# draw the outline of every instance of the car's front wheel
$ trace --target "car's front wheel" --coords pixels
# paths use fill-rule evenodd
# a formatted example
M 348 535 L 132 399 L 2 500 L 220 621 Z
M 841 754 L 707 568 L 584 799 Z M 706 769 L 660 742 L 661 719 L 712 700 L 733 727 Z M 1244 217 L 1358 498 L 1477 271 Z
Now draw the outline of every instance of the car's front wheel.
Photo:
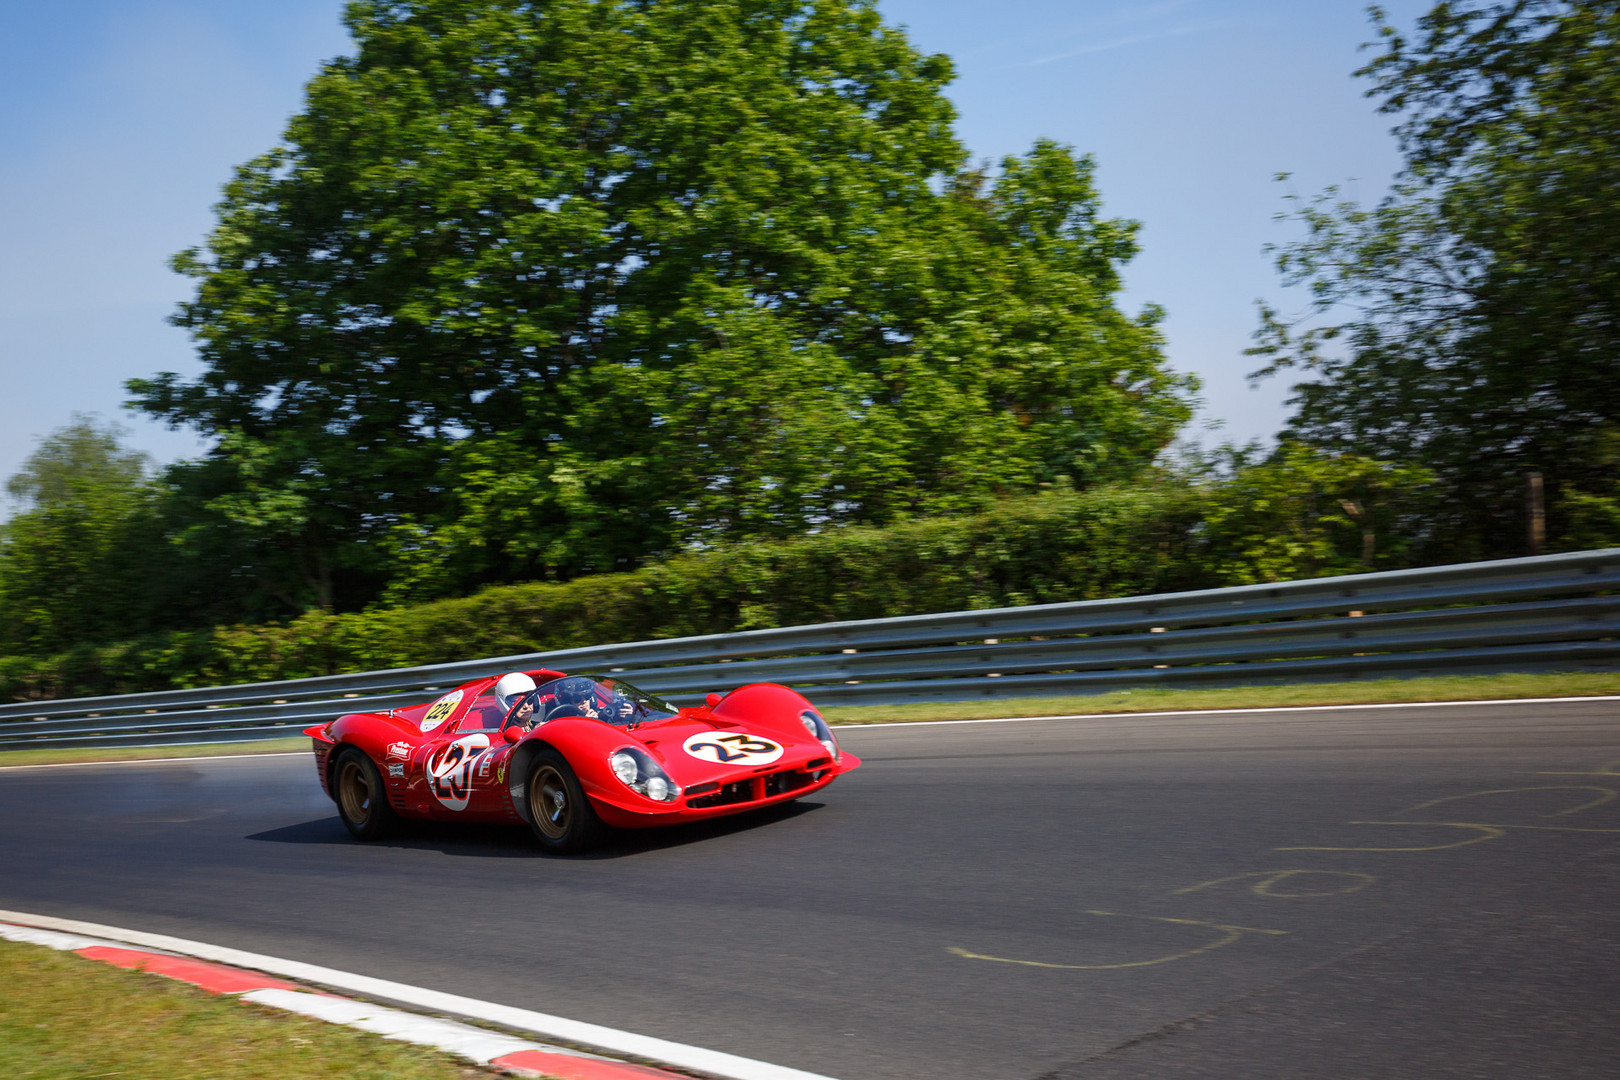
M 388 801 L 382 777 L 376 766 L 364 752 L 354 747 L 347 747 L 340 751 L 333 767 L 333 788 L 340 817 L 349 832 L 357 839 L 364 841 L 382 839 L 393 831 L 399 820 Z
M 548 747 L 538 753 L 530 769 L 526 787 L 526 795 L 531 825 L 542 847 L 552 854 L 572 854 L 589 848 L 601 839 L 605 827 L 588 801 L 572 769 L 561 755 Z

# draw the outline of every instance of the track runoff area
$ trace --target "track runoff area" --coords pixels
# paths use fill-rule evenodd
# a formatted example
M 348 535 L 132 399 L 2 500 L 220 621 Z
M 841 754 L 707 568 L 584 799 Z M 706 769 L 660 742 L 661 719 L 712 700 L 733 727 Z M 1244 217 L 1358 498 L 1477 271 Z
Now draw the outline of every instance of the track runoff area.
M 385 846 L 349 842 L 300 755 L 8 769 L 0 773 L 0 803 L 11 826 L 0 837 L 0 921 L 41 923 L 30 911 L 100 927 L 44 926 L 78 949 L 146 949 L 296 981 L 241 990 L 244 996 L 306 995 L 309 984 L 354 997 L 330 1017 L 401 1034 L 420 1022 L 452 1050 L 459 1016 L 485 1024 L 462 1056 L 493 1063 L 510 1053 L 610 1053 L 652 1066 L 724 1076 L 878 1078 L 1240 1076 L 1612 1076 L 1620 935 L 1612 900 L 1620 873 L 1620 699 L 1589 698 L 938 722 L 844 728 L 839 735 L 868 763 L 807 806 L 666 833 L 629 834 L 595 859 L 545 859 L 522 834 L 428 826 Z

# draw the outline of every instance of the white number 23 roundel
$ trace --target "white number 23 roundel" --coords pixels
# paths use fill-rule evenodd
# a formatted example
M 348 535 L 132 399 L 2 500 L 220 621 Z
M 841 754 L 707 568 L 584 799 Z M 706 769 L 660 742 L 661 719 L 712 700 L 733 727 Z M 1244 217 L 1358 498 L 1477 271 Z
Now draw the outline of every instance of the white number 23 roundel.
M 737 732 L 708 731 L 693 735 L 684 740 L 683 749 L 691 756 L 715 763 L 758 766 L 777 761 L 785 752 L 781 745 L 769 739 Z

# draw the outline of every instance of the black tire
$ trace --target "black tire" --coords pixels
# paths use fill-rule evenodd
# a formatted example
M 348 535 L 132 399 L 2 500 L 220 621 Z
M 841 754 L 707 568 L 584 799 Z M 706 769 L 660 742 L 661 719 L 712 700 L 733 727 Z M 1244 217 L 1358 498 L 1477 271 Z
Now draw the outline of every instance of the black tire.
M 531 765 L 525 789 L 529 819 L 536 838 L 548 853 L 561 855 L 572 854 L 586 850 L 600 842 L 605 832 L 605 827 L 586 797 L 572 769 L 560 754 L 549 748 L 541 748 Z
M 383 780 L 378 768 L 365 753 L 354 747 L 347 747 L 340 751 L 333 765 L 332 791 L 340 817 L 349 832 L 358 840 L 369 841 L 382 839 L 393 832 L 399 820 L 388 800 Z

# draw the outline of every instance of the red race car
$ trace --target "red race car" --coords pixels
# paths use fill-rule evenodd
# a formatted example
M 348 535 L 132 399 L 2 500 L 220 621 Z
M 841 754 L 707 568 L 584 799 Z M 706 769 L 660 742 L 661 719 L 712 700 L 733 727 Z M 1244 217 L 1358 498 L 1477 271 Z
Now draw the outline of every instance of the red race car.
M 677 708 L 614 678 L 539 670 L 473 680 L 427 704 L 384 712 L 351 714 L 306 730 L 313 740 L 317 772 L 347 829 L 361 841 L 382 838 L 403 818 L 528 824 L 543 848 L 558 855 L 582 850 L 601 840 L 605 826 L 633 828 L 673 824 L 733 814 L 810 795 L 861 763 L 841 748 L 825 721 L 806 699 L 786 686 L 752 683 L 723 696 L 711 694 L 705 707 Z

